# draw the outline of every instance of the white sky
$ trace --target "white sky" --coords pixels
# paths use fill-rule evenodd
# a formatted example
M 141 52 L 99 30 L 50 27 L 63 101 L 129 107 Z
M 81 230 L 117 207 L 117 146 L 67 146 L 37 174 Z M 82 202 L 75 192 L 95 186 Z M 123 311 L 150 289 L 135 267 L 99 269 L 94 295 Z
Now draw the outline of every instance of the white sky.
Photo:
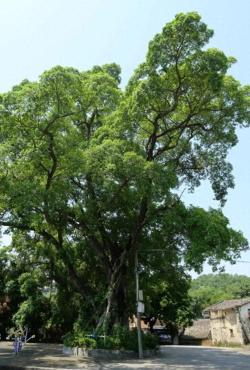
M 203 19 L 216 33 L 210 45 L 222 49 L 225 53 L 237 57 L 238 63 L 232 68 L 231 73 L 243 83 L 250 83 L 250 0 L 229 1 L 225 0 L 90 0 L 0 0 L 0 91 L 6 91 L 26 78 L 34 80 L 45 70 L 55 65 L 73 66 L 82 70 L 90 68 L 94 65 L 115 62 L 121 65 L 123 81 L 126 82 L 134 69 L 144 58 L 148 43 L 155 34 L 160 31 L 165 23 L 171 21 L 176 13 L 196 10 L 201 14 Z M 224 212 L 231 222 L 232 227 L 242 230 L 245 236 L 250 240 L 250 194 L 249 190 L 250 178 L 250 130 L 242 130 L 239 134 L 239 143 L 230 154 L 230 161 L 233 163 L 236 187 L 230 192 Z M 190 196 L 185 196 L 186 201 L 206 208 L 219 206 L 213 201 L 213 196 L 208 186 L 203 186 Z M 238 264 L 225 270 L 231 273 L 243 273 L 250 276 L 250 264 Z M 241 258 L 250 261 L 250 252 L 246 252 Z

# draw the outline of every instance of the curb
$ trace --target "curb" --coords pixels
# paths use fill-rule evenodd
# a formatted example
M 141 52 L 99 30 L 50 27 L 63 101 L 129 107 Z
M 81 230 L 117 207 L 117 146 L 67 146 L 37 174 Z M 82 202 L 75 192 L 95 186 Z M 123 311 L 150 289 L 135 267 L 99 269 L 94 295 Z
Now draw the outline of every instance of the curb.
M 138 354 L 136 351 L 128 350 L 121 350 L 93 349 L 89 349 L 77 347 L 71 347 L 63 346 L 63 354 L 69 355 L 80 358 L 89 358 L 95 360 L 108 360 L 106 361 L 113 360 L 131 360 L 138 359 Z M 147 349 L 143 351 L 144 358 L 154 358 L 159 352 L 159 348 L 151 350 Z

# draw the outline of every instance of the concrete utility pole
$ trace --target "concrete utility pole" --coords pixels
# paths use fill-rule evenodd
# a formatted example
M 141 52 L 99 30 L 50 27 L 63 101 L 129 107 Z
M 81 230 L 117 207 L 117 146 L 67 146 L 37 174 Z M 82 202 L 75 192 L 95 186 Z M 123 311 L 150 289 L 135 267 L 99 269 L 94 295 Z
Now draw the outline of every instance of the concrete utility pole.
M 139 274 L 138 257 L 138 253 L 136 250 L 135 259 L 135 272 L 136 292 L 136 308 L 137 324 L 138 344 L 138 354 L 140 359 L 144 358 L 143 357 L 142 334 L 141 325 L 141 313 L 144 312 L 144 308 L 143 297 L 142 291 L 139 290 Z M 166 251 L 162 249 L 153 249 L 151 250 L 147 250 L 146 253 L 151 252 L 162 252 Z
M 136 289 L 136 303 L 137 321 L 137 325 L 138 343 L 138 354 L 140 359 L 144 358 L 143 357 L 142 337 L 141 330 L 141 317 L 139 307 L 140 300 L 139 299 L 139 280 L 138 261 L 138 255 L 136 250 L 135 259 L 135 271 Z

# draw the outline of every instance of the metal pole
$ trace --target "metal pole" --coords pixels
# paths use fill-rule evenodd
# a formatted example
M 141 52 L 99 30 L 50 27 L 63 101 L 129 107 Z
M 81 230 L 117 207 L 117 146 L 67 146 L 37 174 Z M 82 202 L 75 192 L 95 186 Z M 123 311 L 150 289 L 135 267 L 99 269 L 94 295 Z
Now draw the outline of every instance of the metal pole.
M 139 280 L 138 261 L 138 255 L 136 250 L 135 259 L 135 270 L 136 288 L 136 305 L 137 321 L 137 325 L 138 343 L 138 350 L 139 358 L 142 359 L 143 357 L 142 339 L 141 330 L 141 318 L 139 310 Z

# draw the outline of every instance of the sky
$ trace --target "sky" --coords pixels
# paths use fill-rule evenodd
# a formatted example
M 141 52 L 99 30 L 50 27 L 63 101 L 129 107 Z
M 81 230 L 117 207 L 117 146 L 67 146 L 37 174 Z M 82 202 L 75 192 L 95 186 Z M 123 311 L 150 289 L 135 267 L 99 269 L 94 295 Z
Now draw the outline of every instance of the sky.
M 137 65 L 143 61 L 147 50 L 148 43 L 156 33 L 160 32 L 164 24 L 172 20 L 177 13 L 182 12 L 195 11 L 199 12 L 203 21 L 216 32 L 209 46 L 221 49 L 228 55 L 236 57 L 238 61 L 231 69 L 230 73 L 243 84 L 250 84 L 250 0 L 231 1 L 227 0 L 44 0 L 0 0 L 0 92 L 8 91 L 12 86 L 20 83 L 23 79 L 36 80 L 42 72 L 56 65 L 70 66 L 83 70 L 89 69 L 94 65 L 100 65 L 111 62 L 115 62 L 121 65 L 122 71 L 123 87 Z M 250 242 L 250 129 L 243 129 L 238 132 L 239 144 L 229 153 L 229 160 L 233 164 L 235 180 L 235 188 L 229 192 L 228 199 L 223 211 L 228 218 L 232 227 L 243 232 Z M 184 194 L 185 203 L 194 204 L 206 208 L 220 206 L 213 199 L 213 195 L 209 185 L 205 183 L 192 194 Z M 226 272 L 250 275 L 250 263 L 240 262 L 233 266 L 226 264 Z M 242 255 L 241 260 L 250 262 L 250 250 Z M 205 265 L 204 273 L 210 272 L 209 268 Z

